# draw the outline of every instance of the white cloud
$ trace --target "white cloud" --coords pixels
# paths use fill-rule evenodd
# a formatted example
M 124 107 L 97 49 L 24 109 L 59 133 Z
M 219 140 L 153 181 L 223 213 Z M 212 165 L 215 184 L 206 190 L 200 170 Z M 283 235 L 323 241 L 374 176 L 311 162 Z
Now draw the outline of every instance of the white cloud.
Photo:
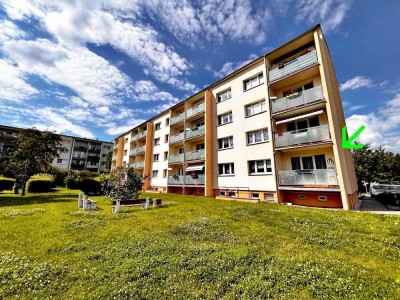
M 349 107 L 345 110 L 349 110 L 347 111 L 352 112 L 360 109 L 366 107 L 366 105 L 354 105 Z
M 176 102 L 179 100 L 178 99 L 174 97 L 169 93 L 164 91 L 160 91 L 158 87 L 155 86 L 153 82 L 146 80 L 140 80 L 142 81 L 137 81 L 133 86 L 134 95 L 133 98 L 137 101 L 171 101 Z
M 128 131 L 138 125 L 146 121 L 147 120 L 141 119 L 136 119 L 134 120 L 127 122 L 129 123 L 124 123 L 124 125 L 120 125 L 115 123 L 110 123 L 106 131 L 109 135 L 119 135 L 123 133 Z
M 218 78 L 222 78 L 249 63 L 258 57 L 254 54 L 251 54 L 248 59 L 244 61 L 234 62 L 229 62 L 225 63 L 219 71 L 214 71 L 213 73 L 214 77 Z
M 350 89 L 351 90 L 355 90 L 364 87 L 369 88 L 374 86 L 372 80 L 368 78 L 361 76 L 356 76 L 351 79 L 347 80 L 345 83 L 341 84 L 340 85 L 340 90 L 343 91 Z
M 349 136 L 354 132 L 362 125 L 366 126 L 366 128 L 359 137 L 359 141 L 363 143 L 370 143 L 373 147 L 384 146 L 389 150 L 395 152 L 400 153 L 400 143 L 398 143 L 400 136 L 400 94 L 397 94 L 380 109 L 379 109 L 377 113 L 371 113 L 364 115 L 353 115 L 347 118 L 346 122 L 349 134 Z
M 12 22 L 8 20 L 0 20 L 0 44 L 8 40 L 21 38 L 25 36 L 25 32 L 21 30 Z
M 1 76 L 0 83 L 0 100 L 17 101 L 22 101 L 28 99 L 33 96 L 39 93 L 39 91 L 28 83 L 26 81 L 26 76 L 16 67 L 8 60 L 0 59 L 0 72 Z

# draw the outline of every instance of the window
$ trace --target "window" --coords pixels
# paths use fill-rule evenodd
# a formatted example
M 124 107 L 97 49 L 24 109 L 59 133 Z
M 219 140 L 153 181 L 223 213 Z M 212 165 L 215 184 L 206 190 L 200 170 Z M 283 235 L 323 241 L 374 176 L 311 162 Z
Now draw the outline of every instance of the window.
M 169 134 L 166 134 L 165 137 L 164 141 L 166 142 L 164 143 L 168 143 L 169 139 Z
M 267 159 L 269 160 L 264 160 L 250 161 L 248 162 L 249 166 L 249 174 L 252 175 L 265 174 L 272 173 L 272 171 L 271 160 Z
M 157 123 L 155 125 L 155 131 L 162 129 L 161 128 L 161 122 Z
M 157 178 L 158 176 L 158 170 L 153 170 L 152 172 L 152 176 L 153 178 Z
M 163 178 L 166 178 L 167 176 L 167 169 L 163 169 Z
M 166 118 L 165 122 L 165 126 L 169 126 L 170 122 L 170 118 Z
M 259 130 L 250 132 L 247 133 L 247 144 L 250 145 L 265 142 L 269 141 L 268 140 L 268 129 L 263 129 Z
M 267 101 L 263 100 L 256 103 L 251 104 L 246 106 L 246 117 L 249 117 L 266 111 L 266 102 Z
M 179 168 L 178 170 L 178 174 L 179 176 L 183 176 L 184 174 L 183 168 Z
M 328 201 L 327 196 L 318 196 L 318 201 L 327 201 L 327 199 Z
M 290 131 L 303 132 L 307 131 L 307 128 L 319 126 L 319 121 L 318 117 L 314 117 L 312 118 L 295 122 L 293 122 L 287 123 L 287 131 L 290 132 Z
M 153 156 L 153 160 L 154 162 L 158 162 L 159 160 L 159 154 L 154 154 Z
M 251 199 L 261 199 L 259 197 L 259 193 L 251 193 Z
M 130 138 L 125 138 L 124 141 L 124 143 L 128 143 L 128 139 Z
M 311 156 L 297 157 L 291 157 L 292 170 L 304 170 L 323 169 L 327 169 L 326 159 L 324 154 L 320 154 L 320 155 Z
M 123 152 L 123 155 L 127 155 L 127 150 L 126 148 Z
M 327 169 L 326 161 L 325 159 L 325 155 L 323 154 L 321 155 L 315 155 L 314 157 L 315 161 L 315 165 L 316 169 Z
M 196 144 L 196 149 L 197 151 L 205 149 L 205 143 L 198 143 L 200 144 Z
M 300 194 L 297 196 L 298 200 L 306 200 L 307 199 L 306 195 L 302 195 Z
M 218 149 L 223 150 L 221 149 L 226 149 L 233 148 L 233 136 L 229 136 L 231 137 L 227 137 L 218 139 Z
M 165 151 L 164 154 L 164 160 L 167 160 L 168 158 L 168 151 Z
M 231 98 L 231 89 L 229 89 L 225 91 L 218 94 L 217 97 L 217 101 L 218 103 L 222 102 Z
M 262 73 L 258 75 L 249 79 L 244 81 L 244 91 L 246 91 L 257 86 L 262 84 L 263 82 L 263 75 Z
M 154 142 L 155 146 L 160 145 L 160 138 L 156 138 L 155 140 L 154 138 Z
M 67 159 L 57 159 L 57 164 L 65 164 L 69 161 Z
M 274 195 L 272 194 L 264 194 L 264 200 L 269 201 L 273 201 L 274 199 Z
M 219 175 L 234 175 L 234 163 L 225 163 L 221 164 L 218 164 L 219 170 Z
M 232 112 L 229 112 L 218 116 L 218 125 L 223 125 L 229 123 L 231 123 L 233 121 L 232 118 Z
M 63 145 L 67 145 L 71 144 L 71 140 L 63 140 L 62 143 Z

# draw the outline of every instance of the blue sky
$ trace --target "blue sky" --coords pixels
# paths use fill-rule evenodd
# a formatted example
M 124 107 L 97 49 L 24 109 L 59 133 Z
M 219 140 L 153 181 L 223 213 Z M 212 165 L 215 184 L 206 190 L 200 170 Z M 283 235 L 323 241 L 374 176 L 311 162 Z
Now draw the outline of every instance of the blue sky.
M 110 140 L 168 107 L 221 78 L 247 62 L 266 53 L 320 22 L 326 36 L 341 89 L 345 112 L 350 133 L 363 124 L 367 127 L 359 141 L 385 146 L 390 151 L 400 152 L 400 79 L 399 75 L 400 23 L 400 3 L 396 1 L 368 1 L 334 0 L 282 0 L 278 1 L 222 0 L 200 1 L 178 0 L 162 1 L 155 0 L 141 1 L 90 1 L 0 0 L 0 124 L 21 127 L 35 127 L 83 137 Z

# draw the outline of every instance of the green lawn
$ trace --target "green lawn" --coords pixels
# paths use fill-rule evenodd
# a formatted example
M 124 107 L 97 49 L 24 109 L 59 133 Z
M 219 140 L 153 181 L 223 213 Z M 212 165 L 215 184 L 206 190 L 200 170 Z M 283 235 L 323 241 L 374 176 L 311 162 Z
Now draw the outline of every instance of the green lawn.
M 124 209 L 120 215 L 112 214 L 109 202 L 97 196 L 99 211 L 85 212 L 77 208 L 77 191 L 62 190 L 48 194 L 29 194 L 24 198 L 8 193 L 0 194 L 0 298 L 77 299 L 194 299 L 258 299 L 276 298 L 281 299 L 400 299 L 400 217 L 396 216 L 294 207 L 263 203 L 254 204 L 217 200 L 209 198 L 163 194 L 164 208 L 143 211 L 139 208 Z

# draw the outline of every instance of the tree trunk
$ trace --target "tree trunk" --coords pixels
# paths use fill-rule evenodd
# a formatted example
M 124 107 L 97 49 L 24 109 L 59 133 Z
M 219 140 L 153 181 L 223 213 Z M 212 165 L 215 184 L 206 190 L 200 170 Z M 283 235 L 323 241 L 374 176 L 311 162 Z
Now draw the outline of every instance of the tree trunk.
M 23 182 L 22 180 L 22 187 L 21 196 L 25 196 L 26 183 L 25 179 Z

